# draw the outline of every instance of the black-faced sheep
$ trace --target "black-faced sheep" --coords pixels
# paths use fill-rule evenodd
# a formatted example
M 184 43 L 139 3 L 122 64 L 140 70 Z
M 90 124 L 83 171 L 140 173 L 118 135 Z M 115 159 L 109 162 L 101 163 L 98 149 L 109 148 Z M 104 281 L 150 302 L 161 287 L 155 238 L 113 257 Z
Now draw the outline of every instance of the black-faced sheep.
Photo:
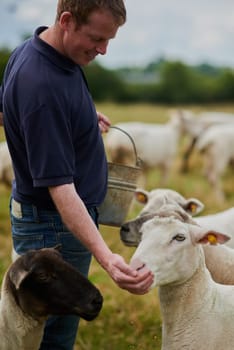
M 49 315 L 60 315 L 75 314 L 89 321 L 93 320 L 99 313 L 102 307 L 103 299 L 98 289 L 86 278 L 73 267 L 69 264 L 65 262 L 59 252 L 57 248 L 47 248 L 35 251 L 30 251 L 18 258 L 9 268 L 5 274 L 3 281 L 1 292 L 0 309 L 0 346 L 1 350 L 38 350 L 42 339 L 44 326 Z

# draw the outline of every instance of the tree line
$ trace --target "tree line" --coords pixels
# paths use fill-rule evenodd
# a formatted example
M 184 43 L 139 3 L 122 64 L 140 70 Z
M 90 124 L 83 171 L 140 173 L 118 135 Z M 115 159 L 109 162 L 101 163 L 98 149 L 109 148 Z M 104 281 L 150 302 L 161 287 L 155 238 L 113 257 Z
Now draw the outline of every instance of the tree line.
M 234 69 L 227 67 L 216 67 L 206 64 L 202 64 L 198 66 L 191 66 L 180 61 L 171 61 L 161 59 L 150 63 L 145 67 L 127 67 L 116 69 L 107 69 L 97 62 L 94 62 L 84 68 L 84 70 L 92 96 L 96 102 L 112 101 L 122 103 L 135 103 L 139 102 L 144 103 L 186 104 L 199 103 L 221 103 L 234 102 Z M 4 70 L 10 54 L 10 50 L 3 47 L 0 51 L 0 82 L 2 81 Z

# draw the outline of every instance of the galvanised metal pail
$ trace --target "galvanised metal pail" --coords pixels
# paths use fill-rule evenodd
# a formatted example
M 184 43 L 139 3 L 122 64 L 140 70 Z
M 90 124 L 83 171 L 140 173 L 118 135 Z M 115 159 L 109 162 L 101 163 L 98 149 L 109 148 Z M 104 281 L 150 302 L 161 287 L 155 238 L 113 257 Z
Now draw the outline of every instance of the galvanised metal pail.
M 99 223 L 105 225 L 121 227 L 126 218 L 132 202 L 137 185 L 138 180 L 141 174 L 141 169 L 140 165 L 141 161 L 137 156 L 135 144 L 131 136 L 123 130 L 117 127 L 113 126 L 111 128 L 115 128 L 125 133 L 130 139 L 132 143 L 136 158 L 136 167 L 108 162 L 108 188 L 107 193 L 105 199 L 103 203 L 99 209 Z

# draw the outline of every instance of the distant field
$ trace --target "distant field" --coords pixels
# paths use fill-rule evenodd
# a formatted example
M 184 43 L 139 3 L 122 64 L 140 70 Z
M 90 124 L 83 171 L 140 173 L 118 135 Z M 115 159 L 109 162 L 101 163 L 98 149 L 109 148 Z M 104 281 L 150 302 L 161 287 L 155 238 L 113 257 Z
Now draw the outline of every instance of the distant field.
M 75 350 L 161 350 L 161 321 L 157 293 L 156 289 L 144 296 L 136 296 L 119 289 L 93 259 L 90 274 L 90 278 L 100 289 L 104 297 L 104 305 L 100 315 L 95 321 L 89 323 L 81 319 L 79 334 Z M 227 208 L 234 205 L 234 179 L 233 168 L 228 169 L 224 177 L 224 188 L 227 199 L 223 205 L 218 204 L 201 172 L 201 159 L 195 153 L 191 160 L 189 174 L 180 174 L 181 157 L 186 140 L 182 140 L 179 151 L 169 182 L 168 187 L 176 190 L 187 197 L 198 197 L 205 205 L 205 213 L 210 213 Z M 117 122 L 138 120 L 139 121 L 165 123 L 168 118 L 168 109 L 174 107 L 147 105 L 119 105 L 111 104 L 98 104 L 96 108 L 109 116 L 113 124 Z M 10 225 L 8 211 L 8 204 L 10 191 L 3 186 L 0 186 L 0 278 L 10 262 L 11 243 L 10 232 Z M 107 243 L 113 251 L 122 254 L 128 262 L 135 249 L 126 247 L 120 241 L 118 228 L 101 226 L 100 230 Z M 230 112 L 234 113 L 234 105 L 213 105 L 211 106 L 190 106 L 194 111 L 211 110 Z M 150 174 L 148 181 L 148 189 L 157 188 L 160 174 L 156 171 Z M 129 213 L 129 217 L 134 217 L 140 209 L 138 205 Z M 0 140 L 4 139 L 3 131 L 0 127 Z

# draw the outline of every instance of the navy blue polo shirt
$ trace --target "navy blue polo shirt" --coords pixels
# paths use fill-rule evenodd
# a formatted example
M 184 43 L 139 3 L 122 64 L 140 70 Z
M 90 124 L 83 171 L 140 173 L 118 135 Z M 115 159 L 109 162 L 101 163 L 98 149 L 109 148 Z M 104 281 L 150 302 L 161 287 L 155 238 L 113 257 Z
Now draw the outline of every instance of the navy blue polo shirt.
M 48 186 L 53 186 L 74 183 L 77 191 L 87 207 L 98 206 L 103 200 L 106 192 L 107 180 L 107 163 L 101 134 L 99 129 L 96 111 L 92 99 L 88 90 L 86 81 L 80 66 L 59 53 L 53 48 L 39 38 L 40 33 L 46 27 L 41 27 L 36 30 L 34 37 L 25 42 L 13 52 L 6 68 L 1 92 L 4 118 L 4 124 L 6 136 L 13 163 L 15 175 L 15 181 L 13 185 L 13 197 L 20 202 L 31 203 L 44 208 L 54 207 L 48 191 Z

